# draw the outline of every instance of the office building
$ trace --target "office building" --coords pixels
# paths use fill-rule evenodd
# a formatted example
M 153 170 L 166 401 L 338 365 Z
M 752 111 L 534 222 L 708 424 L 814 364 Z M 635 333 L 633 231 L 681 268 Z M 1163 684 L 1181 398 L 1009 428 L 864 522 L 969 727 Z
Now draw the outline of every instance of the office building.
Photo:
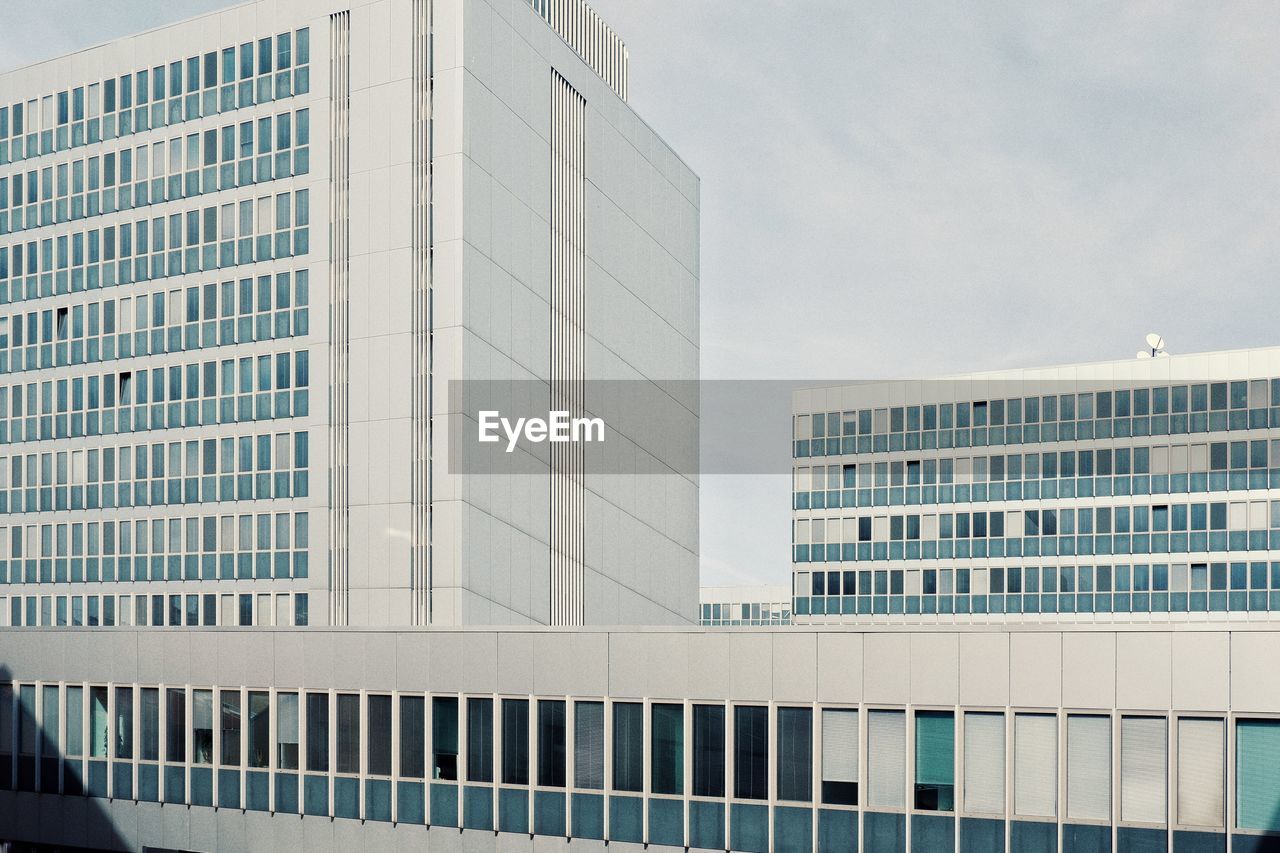
M 1280 359 L 1280 347 L 968 375 L 934 380 L 875 383 L 799 391 L 794 400 L 793 578 L 796 621 L 806 623 L 1178 623 L 1267 621 L 1280 606 L 1280 492 Z
M 476 630 L 268 629 L 0 630 L 8 683 L 0 685 L 0 839 L 123 849 L 371 850 L 411 847 L 488 850 L 624 848 L 897 853 L 1091 851 L 1268 851 L 1280 835 L 1280 692 L 1274 677 L 1280 634 L 1271 626 L 1008 626 Z
M 531 475 L 482 475 L 450 467 L 449 445 L 466 424 L 451 395 L 460 382 L 526 383 L 545 397 L 591 408 L 591 379 L 696 379 L 698 359 L 698 179 L 627 104 L 627 48 L 581 0 L 358 0 L 322 5 L 306 0 L 260 0 L 0 75 L 0 623 L 16 626 L 442 625 L 485 624 L 686 623 L 697 621 L 697 488 L 691 473 L 666 464 L 663 444 L 634 440 L 638 476 L 622 483 L 585 469 L 582 454 L 557 454 Z M 667 449 L 696 444 L 696 411 L 687 434 L 670 435 Z
M 700 595 L 701 603 L 700 624 L 704 626 L 770 626 L 791 624 L 791 594 L 788 585 L 742 585 L 738 586 L 702 587 Z

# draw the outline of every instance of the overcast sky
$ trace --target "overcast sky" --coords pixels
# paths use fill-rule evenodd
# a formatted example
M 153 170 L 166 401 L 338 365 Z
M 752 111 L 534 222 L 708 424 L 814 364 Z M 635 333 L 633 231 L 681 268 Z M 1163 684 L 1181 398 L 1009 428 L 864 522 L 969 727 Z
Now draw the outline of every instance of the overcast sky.
M 730 3 L 723 0 L 594 0 L 631 49 L 631 103 L 702 178 L 702 367 L 704 377 L 823 379 L 883 378 L 1132 356 L 1147 331 L 1161 331 L 1174 353 L 1274 344 L 1280 259 L 1280 18 L 1269 4 L 1250 2 L 919 3 L 900 0 Z M 706 477 L 702 505 L 704 583 L 783 581 L 788 574 L 788 493 L 784 478 Z M 0 67 L 13 67 L 221 6 L 220 0 L 6 0 L 0 36 Z

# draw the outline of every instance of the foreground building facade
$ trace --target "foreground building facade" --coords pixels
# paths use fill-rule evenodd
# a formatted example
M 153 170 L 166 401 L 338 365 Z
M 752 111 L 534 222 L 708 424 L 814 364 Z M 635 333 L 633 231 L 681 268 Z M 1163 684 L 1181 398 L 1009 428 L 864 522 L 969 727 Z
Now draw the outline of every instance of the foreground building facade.
M 796 620 L 814 623 L 1199 622 L 1268 619 L 1280 606 L 1280 492 L 1280 347 L 801 391 L 794 401 L 793 576 Z
M 182 630 L 0 630 L 5 679 L 0 692 L 0 839 L 126 849 L 385 849 L 408 845 L 473 850 L 613 847 L 893 853 L 1088 851 L 1266 851 L 1280 840 L 1280 697 L 1274 676 L 1280 633 L 1266 627 L 974 627 L 937 628 L 567 631 Z
M 663 445 L 629 436 L 645 476 L 629 489 L 587 474 L 579 457 L 554 458 L 529 476 L 472 477 L 449 466 L 455 385 L 461 381 L 525 382 L 547 398 L 581 400 L 589 379 L 697 378 L 698 179 L 627 105 L 627 48 L 588 6 L 576 0 L 360 0 L 321 6 L 305 0 L 262 0 L 0 75 L 0 618 L 10 626 L 376 625 L 691 622 L 697 619 L 697 492 L 693 478 L 666 465 Z M 665 447 L 697 442 L 694 426 Z

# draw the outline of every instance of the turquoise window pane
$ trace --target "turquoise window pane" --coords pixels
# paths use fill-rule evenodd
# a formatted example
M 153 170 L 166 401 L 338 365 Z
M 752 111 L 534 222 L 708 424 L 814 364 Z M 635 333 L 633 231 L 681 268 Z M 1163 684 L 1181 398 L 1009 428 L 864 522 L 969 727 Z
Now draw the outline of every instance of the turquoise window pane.
M 493 819 L 492 804 L 493 796 L 491 787 L 470 786 L 463 789 L 463 828 L 493 831 Z
M 334 816 L 340 818 L 358 819 L 360 815 L 360 787 L 358 779 L 340 777 L 334 779 Z
M 142 764 L 138 768 L 138 786 L 137 799 L 141 801 L 154 802 L 159 802 L 159 768 L 155 765 Z
M 529 830 L 528 809 L 528 794 L 525 790 L 499 789 L 499 831 L 523 834 L 528 834 Z
M 431 784 L 430 789 L 430 822 L 434 825 L 454 827 L 458 827 L 458 789 L 456 785 L 444 784 Z
M 365 784 L 366 800 L 366 820 L 385 821 L 389 822 L 391 818 L 391 782 L 387 780 L 367 780 Z
M 1111 843 L 1111 830 L 1109 826 L 1072 824 L 1066 824 L 1063 828 L 1063 850 L 1072 853 L 1110 853 Z M 1164 850 L 1164 832 L 1159 832 L 1160 844 L 1159 848 L 1136 847 L 1130 853 L 1149 850 L 1153 853 Z M 1123 844 L 1119 849 L 1125 850 Z
M 864 821 L 864 849 L 881 853 L 905 853 L 905 816 L 901 814 L 874 812 L 866 812 L 863 817 Z
M 694 801 L 690 803 L 690 836 L 689 843 L 691 847 L 710 849 L 725 849 L 724 839 L 725 835 L 724 824 L 725 811 L 723 803 Z
M 610 822 L 610 840 L 638 843 L 643 842 L 643 801 L 637 797 L 627 797 L 613 796 L 609 798 Z
M 649 843 L 679 847 L 684 847 L 684 825 L 683 802 L 678 800 L 652 799 L 649 802 Z
M 731 846 L 733 850 L 745 853 L 767 853 L 769 845 L 768 826 L 768 813 L 767 806 L 735 803 L 731 807 Z
M 1003 853 L 1005 846 L 1005 826 L 1003 821 L 990 819 L 962 818 L 960 822 L 960 853 Z
M 535 812 L 534 818 L 535 834 L 545 836 L 562 837 L 566 835 L 566 803 L 565 794 L 560 792 L 537 791 L 534 798 Z
M 165 790 L 165 801 L 169 803 L 185 803 L 185 794 L 186 772 L 185 767 L 167 766 L 164 768 Z
M 402 781 L 397 783 L 397 819 L 399 823 L 425 824 L 424 791 L 423 783 Z
M 1262 720 L 1239 720 L 1237 724 L 1237 827 L 1241 829 L 1262 830 L 1280 830 L 1280 721 Z
M 192 805 L 212 806 L 212 769 L 205 767 L 193 767 L 190 772 L 190 796 Z M 94 762 L 90 763 L 91 773 L 90 778 L 92 783 L 93 778 L 92 774 Z M 326 811 L 319 814 L 327 814 L 327 802 Z
M 857 853 L 857 811 L 825 810 L 819 810 L 817 853 Z
M 911 817 L 912 838 L 911 843 L 912 853 L 930 853 L 941 850 L 953 850 L 955 846 L 955 819 L 950 816 L 919 814 Z
M 218 769 L 218 805 L 222 808 L 240 808 L 240 771 L 228 769 Z
M 1010 826 L 1010 849 L 1022 853 L 1057 853 L 1057 830 L 1056 825 L 1052 823 L 1021 821 L 1013 821 Z
M 305 776 L 304 781 L 304 813 L 313 816 L 328 816 L 328 778 L 323 776 Z M 195 773 L 193 769 L 192 773 L 194 790 Z
M 298 813 L 299 804 L 298 793 L 298 779 L 297 774 L 275 773 L 276 801 L 275 811 L 283 813 L 292 814 Z
M 950 712 L 921 711 L 916 714 L 916 761 L 915 807 L 921 809 L 949 811 L 953 810 L 954 772 L 954 715 Z
M 604 836 L 604 796 L 597 794 L 588 794 L 574 793 L 572 801 L 572 827 L 571 836 L 577 838 L 602 840 Z
M 246 776 L 246 808 L 250 810 L 267 811 L 269 806 L 269 775 L 265 772 L 248 772 Z
M 809 853 L 812 849 L 812 810 L 806 808 L 776 807 L 774 811 L 774 853 Z

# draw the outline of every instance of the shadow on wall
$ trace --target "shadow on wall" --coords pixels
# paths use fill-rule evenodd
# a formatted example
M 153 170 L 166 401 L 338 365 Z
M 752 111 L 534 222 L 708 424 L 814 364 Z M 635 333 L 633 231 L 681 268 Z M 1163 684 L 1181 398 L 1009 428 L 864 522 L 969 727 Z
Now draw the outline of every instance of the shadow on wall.
M 130 849 L 110 818 L 106 789 L 107 774 L 113 770 L 109 756 L 133 754 L 132 733 L 116 732 L 106 712 L 105 697 L 100 714 L 91 716 L 83 685 L 68 686 L 24 684 L 15 680 L 7 667 L 0 665 L 0 849 L 7 851 L 66 849 Z M 100 730 L 85 729 L 86 715 Z M 116 764 L 122 769 L 130 765 Z

